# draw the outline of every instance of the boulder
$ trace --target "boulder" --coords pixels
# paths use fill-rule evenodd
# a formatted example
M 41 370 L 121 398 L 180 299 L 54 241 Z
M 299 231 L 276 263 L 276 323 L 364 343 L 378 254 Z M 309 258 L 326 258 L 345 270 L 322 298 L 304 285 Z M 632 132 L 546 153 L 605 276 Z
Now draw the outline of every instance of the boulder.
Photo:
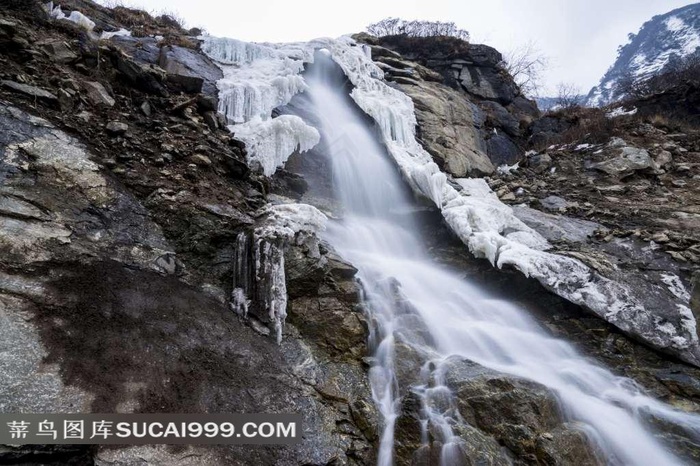
M 497 133 L 488 138 L 486 142 L 488 157 L 494 165 L 511 165 L 522 159 L 523 153 L 510 138 L 503 134 Z
M 535 172 L 540 173 L 545 172 L 552 164 L 552 159 L 550 155 L 546 153 L 540 154 L 534 154 L 528 158 L 528 166 L 532 168 Z
M 126 133 L 129 129 L 128 125 L 122 122 L 112 121 L 107 124 L 105 128 L 108 133 L 112 135 L 122 135 Z
M 39 44 L 42 50 L 54 60 L 59 63 L 67 63 L 77 59 L 78 55 L 70 49 L 70 47 L 63 41 L 52 41 Z
M 654 163 L 648 152 L 644 149 L 627 146 L 621 148 L 621 154 L 609 160 L 592 164 L 590 168 L 604 172 L 611 176 L 618 177 L 624 177 L 633 174 L 635 171 L 648 169 L 653 167 Z
M 223 76 L 222 71 L 205 55 L 189 48 L 177 46 L 165 46 L 160 49 L 159 66 L 166 71 L 168 87 L 173 90 L 188 93 L 197 93 L 201 92 L 217 101 L 218 91 L 216 84 Z
M 114 98 L 109 93 L 105 87 L 101 83 L 92 81 L 85 81 L 83 84 L 86 94 L 87 99 L 94 105 L 103 105 L 109 107 L 114 106 L 115 102 Z

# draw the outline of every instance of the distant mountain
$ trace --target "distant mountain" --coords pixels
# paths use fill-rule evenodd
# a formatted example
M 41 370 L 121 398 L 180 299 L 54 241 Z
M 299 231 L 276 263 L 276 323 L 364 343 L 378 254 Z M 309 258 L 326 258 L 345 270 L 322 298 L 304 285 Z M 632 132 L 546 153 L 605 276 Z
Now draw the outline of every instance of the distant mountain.
M 694 54 L 700 54 L 700 3 L 695 3 L 654 17 L 643 25 L 638 34 L 630 34 L 628 43 L 620 48 L 617 59 L 611 68 L 605 74 L 598 85 L 591 90 L 587 98 L 587 104 L 591 106 L 602 106 L 618 100 L 625 95 L 618 89 L 620 81 L 632 79 L 635 81 L 642 80 L 661 73 L 680 60 Z
M 534 97 L 540 111 L 545 112 L 557 106 L 558 102 L 558 97 Z
M 535 97 L 534 99 L 536 102 L 538 107 L 541 112 L 553 111 L 558 109 L 562 107 L 561 103 L 563 99 L 560 97 Z M 582 94 L 580 95 L 568 96 L 565 100 L 571 101 L 575 101 L 582 104 L 586 102 L 588 95 Z

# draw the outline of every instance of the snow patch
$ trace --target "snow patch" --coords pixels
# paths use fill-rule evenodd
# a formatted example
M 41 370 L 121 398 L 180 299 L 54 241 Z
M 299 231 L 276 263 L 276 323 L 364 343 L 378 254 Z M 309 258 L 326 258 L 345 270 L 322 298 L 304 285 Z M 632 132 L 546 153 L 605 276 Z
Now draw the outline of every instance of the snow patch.
M 498 167 L 497 169 L 497 173 L 502 174 L 500 175 L 510 176 L 520 168 L 519 166 L 519 162 L 516 162 L 516 163 L 510 166 L 505 164 Z
M 638 109 L 635 107 L 630 110 L 625 110 L 624 107 L 617 107 L 606 113 L 606 117 L 609 118 L 614 118 L 622 116 L 629 116 L 634 115 L 637 113 Z

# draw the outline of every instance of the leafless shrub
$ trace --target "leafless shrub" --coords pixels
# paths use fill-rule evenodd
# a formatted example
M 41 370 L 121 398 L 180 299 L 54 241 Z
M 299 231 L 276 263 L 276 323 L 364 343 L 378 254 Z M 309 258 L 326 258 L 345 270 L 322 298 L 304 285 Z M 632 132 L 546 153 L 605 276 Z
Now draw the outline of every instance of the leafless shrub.
M 523 93 L 528 96 L 536 96 L 541 86 L 542 73 L 548 63 L 548 59 L 540 50 L 534 42 L 527 42 L 513 49 L 505 54 L 503 66 L 513 78 L 520 88 Z
M 558 84 L 557 89 L 556 105 L 560 108 L 567 110 L 582 107 L 584 103 L 584 97 L 578 87 L 572 84 L 563 82 Z
M 366 29 L 368 33 L 378 37 L 401 35 L 412 37 L 431 37 L 446 36 L 455 37 L 465 41 L 469 41 L 469 33 L 465 30 L 458 28 L 454 22 L 430 21 L 418 21 L 420 20 L 409 21 L 398 18 L 386 18 L 382 20 L 371 24 Z

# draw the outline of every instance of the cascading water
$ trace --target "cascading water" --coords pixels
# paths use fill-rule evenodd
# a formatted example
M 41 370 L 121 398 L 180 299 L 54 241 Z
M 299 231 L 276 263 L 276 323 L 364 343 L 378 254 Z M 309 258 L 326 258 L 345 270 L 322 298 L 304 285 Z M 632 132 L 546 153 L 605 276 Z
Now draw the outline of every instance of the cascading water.
M 424 366 L 425 379 L 433 382 L 413 388 L 422 398 L 424 432 L 440 436 L 442 464 L 455 464 L 459 439 L 451 430 L 456 409 L 434 409 L 447 397 L 449 405 L 452 395 L 442 381 L 445 364 L 456 357 L 467 359 L 491 369 L 533 380 L 550 388 L 557 396 L 567 417 L 581 425 L 607 464 L 662 465 L 682 464 L 681 460 L 666 451 L 645 426 L 644 415 L 650 413 L 682 427 L 694 438 L 700 438 L 700 417 L 677 411 L 647 396 L 631 380 L 619 377 L 585 359 L 564 341 L 549 337 L 523 309 L 489 295 L 474 285 L 432 262 L 417 233 L 416 220 L 409 215 L 412 205 L 400 176 L 385 156 L 383 149 L 342 90 L 342 75 L 330 57 L 320 51 L 306 76 L 314 117 L 318 120 L 333 174 L 334 189 L 345 213 L 343 219 L 328 228 L 327 238 L 340 254 L 357 267 L 365 292 L 365 302 L 375 325 L 370 342 L 374 351 L 374 363 L 370 373 L 374 396 L 384 418 L 378 463 L 382 466 L 393 464 L 394 422 L 399 414 L 398 385 L 395 368 L 395 344 L 400 342 L 427 356 L 432 361 Z M 416 315 L 422 331 L 416 332 Z

